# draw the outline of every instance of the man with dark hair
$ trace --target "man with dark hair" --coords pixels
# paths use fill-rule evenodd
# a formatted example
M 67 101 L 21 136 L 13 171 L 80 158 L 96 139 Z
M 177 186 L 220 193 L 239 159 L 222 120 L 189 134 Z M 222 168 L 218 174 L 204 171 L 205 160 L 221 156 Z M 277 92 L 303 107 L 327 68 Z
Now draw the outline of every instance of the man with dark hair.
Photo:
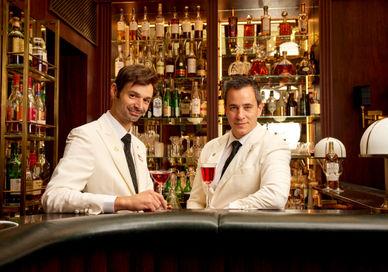
M 153 191 L 153 184 L 147 167 L 146 148 L 143 143 L 130 132 L 133 125 L 147 110 L 153 95 L 154 85 L 157 80 L 157 75 L 150 69 L 142 65 L 134 65 L 121 68 L 110 90 L 111 108 L 97 120 L 73 129 L 68 136 L 64 155 L 55 169 L 41 201 L 46 212 L 77 212 L 93 214 L 110 213 L 122 210 L 141 211 L 139 210 L 153 211 L 166 208 L 166 202 L 161 195 Z
M 256 82 L 246 77 L 236 76 L 225 83 L 224 90 L 225 111 L 231 131 L 222 136 L 207 142 L 202 151 L 198 163 L 198 167 L 190 197 L 187 204 L 188 209 L 205 208 L 207 193 L 210 200 L 210 208 L 221 209 L 283 209 L 287 201 L 290 187 L 290 161 L 291 155 L 287 144 L 279 137 L 273 134 L 257 122 L 257 117 L 261 115 L 263 105 Z M 206 185 L 202 180 L 200 169 L 201 163 L 217 163 L 215 177 L 208 190 Z

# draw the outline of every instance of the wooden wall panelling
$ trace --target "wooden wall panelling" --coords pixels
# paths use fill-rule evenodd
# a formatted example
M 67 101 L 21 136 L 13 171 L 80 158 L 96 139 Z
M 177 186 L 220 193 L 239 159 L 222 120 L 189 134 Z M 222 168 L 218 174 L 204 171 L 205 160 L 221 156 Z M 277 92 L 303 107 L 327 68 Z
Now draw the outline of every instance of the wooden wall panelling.
M 388 2 L 383 0 L 372 0 L 368 1 L 356 0 L 324 0 L 320 2 L 321 14 L 321 58 L 322 98 L 321 102 L 322 110 L 322 120 L 323 136 L 332 136 L 341 140 L 347 148 L 347 156 L 344 166 L 344 172 L 341 179 L 349 182 L 384 189 L 384 178 L 383 159 L 359 158 L 359 142 L 364 131 L 361 126 L 360 115 L 360 108 L 353 104 L 353 87 L 359 85 L 370 85 L 372 90 L 372 105 L 368 110 L 383 110 L 384 114 L 388 115 L 388 79 L 386 73 L 386 63 L 388 63 L 388 28 L 385 22 L 388 9 Z

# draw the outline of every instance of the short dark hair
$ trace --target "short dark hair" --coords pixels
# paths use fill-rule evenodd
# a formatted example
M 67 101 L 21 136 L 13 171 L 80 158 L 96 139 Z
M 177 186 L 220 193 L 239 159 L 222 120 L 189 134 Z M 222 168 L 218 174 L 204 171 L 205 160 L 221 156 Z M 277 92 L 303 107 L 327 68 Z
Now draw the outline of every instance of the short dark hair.
M 120 69 L 116 78 L 114 82 L 117 88 L 117 95 L 119 95 L 122 90 L 127 83 L 131 83 L 134 85 L 141 85 L 145 86 L 151 84 L 154 86 L 158 80 L 157 74 L 151 69 L 143 65 L 136 64 L 134 65 L 126 66 Z
M 259 88 L 257 84 L 252 78 L 241 76 L 233 76 L 232 78 L 224 82 L 224 102 L 226 106 L 227 104 L 227 95 L 229 91 L 229 90 L 234 89 L 239 90 L 245 87 L 251 86 L 253 89 L 255 94 L 256 100 L 259 106 L 262 100 L 260 93 Z

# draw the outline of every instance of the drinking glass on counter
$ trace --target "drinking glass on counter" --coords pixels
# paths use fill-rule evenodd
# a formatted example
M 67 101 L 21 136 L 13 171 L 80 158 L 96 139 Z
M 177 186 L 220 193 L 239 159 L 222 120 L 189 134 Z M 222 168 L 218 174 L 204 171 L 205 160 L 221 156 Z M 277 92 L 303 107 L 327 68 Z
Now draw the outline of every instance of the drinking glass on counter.
M 206 200 L 206 208 L 209 209 L 210 207 L 210 195 L 209 197 L 210 189 L 210 185 L 212 182 L 214 178 L 215 174 L 216 163 L 201 163 L 201 171 L 202 181 L 207 185 Z
M 167 181 L 169 178 L 171 174 L 171 171 L 169 170 L 151 170 L 150 173 L 152 178 L 157 185 L 157 189 L 158 193 L 162 194 L 163 192 L 164 185 Z

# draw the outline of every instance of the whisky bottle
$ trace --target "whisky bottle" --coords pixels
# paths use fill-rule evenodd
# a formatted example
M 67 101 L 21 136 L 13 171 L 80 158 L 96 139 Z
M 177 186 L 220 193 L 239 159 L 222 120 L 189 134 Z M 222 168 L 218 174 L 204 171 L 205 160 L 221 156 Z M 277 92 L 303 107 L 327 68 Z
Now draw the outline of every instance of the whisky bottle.
M 294 75 L 296 74 L 296 70 L 294 65 L 287 59 L 287 51 L 282 51 L 283 59 L 278 63 L 274 69 L 273 73 L 274 75 L 287 76 Z
M 230 64 L 228 68 L 228 74 L 229 76 L 236 75 L 243 75 L 244 71 L 244 65 L 242 61 L 240 59 L 240 54 L 238 53 L 236 53 L 236 57 L 235 61 Z
M 186 60 L 184 52 L 182 47 L 180 47 L 179 52 L 179 54 L 176 61 L 175 66 L 175 77 L 180 77 L 178 78 L 185 77 L 186 77 L 187 70 L 186 65 Z
M 233 7 L 231 17 L 230 15 L 228 19 L 229 31 L 229 48 L 232 50 L 234 50 L 237 44 L 238 30 L 238 18 L 239 17 L 235 16 L 235 11 Z
M 181 27 L 182 27 L 182 35 L 183 39 L 190 39 L 191 37 L 191 22 L 189 16 L 189 7 L 187 6 L 185 6 L 184 16 Z
M 246 24 L 244 26 L 244 48 L 247 49 L 251 49 L 253 45 L 254 41 L 254 26 L 252 23 L 252 19 L 251 15 L 247 15 L 246 21 L 247 20 Z
M 222 84 L 220 81 L 219 85 L 218 96 L 218 116 L 223 116 L 225 113 L 225 108 L 223 95 L 222 88 Z
M 160 47 L 158 56 L 156 60 L 156 72 L 159 77 L 159 78 L 163 78 L 165 74 L 165 62 L 164 58 L 163 49 L 161 48 Z M 150 54 L 150 58 L 151 56 L 151 52 L 149 49 L 148 53 Z
M 298 107 L 296 100 L 295 102 L 294 94 L 292 91 L 289 95 L 286 106 L 286 115 L 289 116 L 296 116 L 297 114 L 297 105 Z
M 206 57 L 204 57 L 203 46 L 204 45 L 201 45 L 199 50 L 198 57 L 196 62 L 197 64 L 197 68 L 196 70 L 197 76 L 202 77 L 206 77 L 207 71 L 206 73 L 207 65 Z
M 243 57 L 243 67 L 244 67 L 243 71 L 243 75 L 249 75 L 250 69 L 251 71 L 252 64 L 249 60 L 248 62 L 248 58 L 247 54 L 244 54 Z
M 9 121 L 14 121 L 21 120 L 22 114 L 22 95 L 20 92 L 20 74 L 15 73 L 14 75 L 13 73 L 13 82 L 11 92 L 7 100 L 7 105 L 6 112 L 7 110 L 6 120 Z M 17 129 L 13 127 L 12 126 L 11 131 L 17 130 Z
M 166 78 L 169 78 L 174 76 L 175 72 L 175 65 L 173 56 L 172 49 L 169 49 L 168 52 L 167 57 L 165 61 L 165 68 Z
M 298 26 L 299 34 L 302 35 L 306 35 L 308 32 L 308 18 L 305 9 L 305 3 L 301 3 L 300 6 L 300 13 L 298 17 Z
M 275 111 L 276 111 L 276 99 L 274 97 L 274 92 L 272 89 L 270 92 L 270 95 L 267 101 L 267 109 L 271 116 L 273 116 Z
M 292 31 L 292 27 L 290 23 L 287 20 L 288 12 L 283 10 L 281 14 L 283 19 L 282 21 L 279 25 L 279 35 L 291 35 Z
M 46 110 L 45 99 L 43 99 L 43 93 L 41 89 L 42 86 L 40 82 L 37 82 L 35 86 L 36 86 L 36 92 L 35 97 L 37 112 L 37 118 L 36 116 L 37 123 L 42 124 L 46 124 Z
M 122 51 L 122 46 L 120 45 L 118 45 L 118 55 L 115 60 L 115 77 L 117 76 L 120 69 L 124 67 L 124 59 Z
M 198 88 L 198 83 L 197 81 L 193 81 L 192 85 L 191 104 L 191 109 L 190 113 L 191 117 L 200 117 L 200 111 L 201 103 Z
M 156 39 L 160 39 L 160 40 L 164 39 L 165 34 L 164 31 L 164 19 L 162 9 L 162 3 L 158 3 L 158 13 L 155 20 L 155 31 Z
M 261 29 L 260 36 L 270 36 L 271 34 L 271 17 L 268 13 L 268 6 L 264 6 L 263 9 L 264 13 L 261 17 Z
M 310 75 L 314 74 L 314 70 L 313 66 L 308 57 L 308 53 L 306 50 L 302 59 L 297 65 L 297 74 L 300 75 Z
M 37 114 L 37 110 L 35 98 L 33 91 L 33 85 L 32 78 L 30 77 L 28 77 L 28 88 L 27 92 L 28 103 L 27 108 L 28 106 L 27 115 L 27 121 L 32 122 L 36 122 Z
M 24 52 L 24 36 L 22 32 L 21 33 L 20 20 L 18 17 L 13 17 L 12 28 L 8 34 L 8 51 L 9 53 L 8 64 L 23 64 L 24 56 L 23 58 Z
M 129 40 L 137 40 L 137 36 L 138 24 L 136 19 L 135 8 L 132 8 L 132 12 L 131 19 L 129 23 Z
M 194 38 L 197 39 L 202 39 L 203 37 L 203 21 L 200 14 L 200 7 L 201 6 L 197 5 L 197 15 L 195 20 L 194 29 Z
M 162 99 L 161 94 L 163 88 L 163 84 L 160 82 L 159 82 L 156 89 L 156 94 L 153 99 L 152 103 L 153 117 L 162 117 L 162 113 L 163 103 Z
M 256 58 L 252 60 L 252 64 L 249 73 L 249 75 L 268 75 L 269 73 L 269 71 L 266 65 L 265 60 L 265 52 L 262 46 L 259 46 L 256 50 Z
M 125 27 L 126 25 L 124 17 L 124 11 L 121 7 L 120 12 L 120 17 L 118 21 L 117 22 L 117 27 L 116 25 L 117 33 L 117 41 L 120 42 L 124 42 L 125 40 Z
M 280 95 L 278 101 L 277 99 L 276 106 L 275 115 L 278 116 L 286 116 L 286 105 L 285 101 L 284 92 L 282 91 L 280 91 Z
M 331 141 L 329 141 L 328 146 L 328 151 L 325 156 L 324 163 L 324 171 L 326 176 L 327 184 L 326 189 L 335 189 L 333 190 L 339 189 L 339 184 L 340 168 L 338 155 L 335 153 L 334 148 L 334 143 Z
M 185 92 L 184 91 L 183 86 L 180 90 L 180 95 L 181 99 L 180 106 L 180 112 L 181 116 L 187 117 L 190 116 L 190 110 L 191 104 L 190 106 L 191 100 L 190 102 L 189 94 Z
M 143 19 L 141 25 L 141 39 L 144 40 L 149 40 L 150 36 L 150 23 L 148 19 L 148 17 L 147 6 L 144 6 L 144 12 Z
M 171 37 L 174 41 L 175 40 L 179 39 L 179 23 L 178 14 L 176 10 L 176 8 L 174 5 L 173 10 L 173 16 L 170 21 L 171 31 Z
M 197 59 L 194 52 L 194 46 L 193 42 L 190 42 L 190 52 L 188 57 L 187 58 L 187 76 L 191 77 L 195 77 L 197 74 Z

